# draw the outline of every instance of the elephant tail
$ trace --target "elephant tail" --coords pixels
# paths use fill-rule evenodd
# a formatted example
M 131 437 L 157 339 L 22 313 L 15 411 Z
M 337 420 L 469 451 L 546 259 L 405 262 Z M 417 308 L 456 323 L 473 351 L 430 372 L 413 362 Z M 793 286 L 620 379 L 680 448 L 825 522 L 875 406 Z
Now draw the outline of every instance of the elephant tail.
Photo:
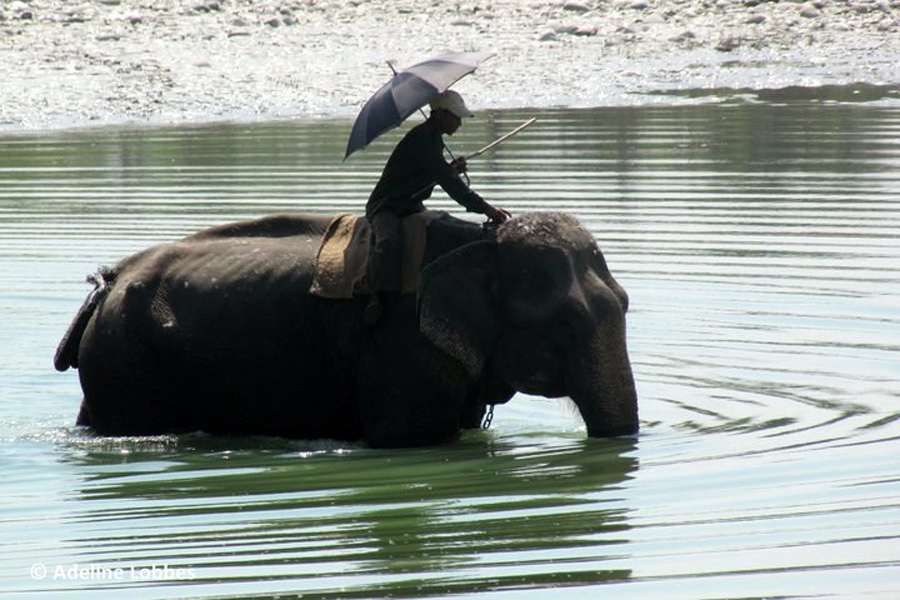
M 87 281 L 94 284 L 94 289 L 90 292 L 62 338 L 57 348 L 54 359 L 54 366 L 59 371 L 65 371 L 70 367 L 77 368 L 79 347 L 84 332 L 91 318 L 97 307 L 106 296 L 115 278 L 115 271 L 106 267 L 101 267 L 96 274 L 88 275 Z

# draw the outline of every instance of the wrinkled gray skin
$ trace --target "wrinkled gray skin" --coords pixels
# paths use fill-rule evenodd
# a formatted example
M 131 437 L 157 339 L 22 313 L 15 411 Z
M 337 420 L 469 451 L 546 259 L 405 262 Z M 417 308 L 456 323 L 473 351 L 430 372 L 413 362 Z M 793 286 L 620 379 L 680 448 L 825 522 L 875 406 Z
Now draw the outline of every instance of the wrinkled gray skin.
M 493 307 L 497 318 L 462 330 L 476 333 L 483 339 L 461 344 L 466 348 L 482 348 L 494 359 L 498 377 L 518 391 L 549 397 L 568 396 L 575 402 L 591 437 L 615 436 L 635 433 L 638 429 L 637 397 L 626 347 L 625 315 L 628 308 L 628 296 L 610 273 L 603 256 L 591 235 L 574 218 L 560 214 L 536 214 L 512 220 L 499 230 L 496 246 L 484 246 L 482 258 L 470 257 L 460 269 L 464 272 L 483 271 L 487 278 L 496 278 L 497 285 L 490 292 L 483 287 L 475 291 L 484 305 Z M 423 331 L 436 345 L 446 348 L 452 333 L 429 329 L 430 319 L 424 319 Z M 455 315 L 448 322 L 472 322 L 470 315 Z M 454 287 L 444 286 L 439 295 L 452 298 Z M 471 373 L 482 363 L 470 358 L 466 361 Z M 461 250 L 474 254 L 474 247 Z
M 508 221 L 492 240 L 479 240 L 478 227 L 456 220 L 449 233 L 431 234 L 418 299 L 410 294 L 387 306 L 383 319 L 373 328 L 361 324 L 366 299 L 328 300 L 308 295 L 315 255 L 328 219 L 280 216 L 217 227 L 177 242 L 157 246 L 123 260 L 86 302 L 60 346 L 56 368 L 79 367 L 84 396 L 79 422 L 104 435 L 141 435 L 200 430 L 218 434 L 252 434 L 362 440 L 374 446 L 426 445 L 454 438 L 461 428 L 477 427 L 487 405 L 505 402 L 517 391 L 550 397 L 571 396 L 592 436 L 620 436 L 638 431 L 637 399 L 625 341 L 626 292 L 615 282 L 592 236 L 573 218 L 563 214 L 531 214 Z

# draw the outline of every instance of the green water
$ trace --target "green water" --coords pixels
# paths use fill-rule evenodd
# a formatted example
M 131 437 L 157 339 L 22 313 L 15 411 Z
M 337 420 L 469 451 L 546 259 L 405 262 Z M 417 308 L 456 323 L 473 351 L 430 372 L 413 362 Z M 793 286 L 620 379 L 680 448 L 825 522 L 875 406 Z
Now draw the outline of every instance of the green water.
M 595 234 L 615 275 L 630 293 L 629 344 L 641 403 L 642 431 L 634 440 L 587 440 L 576 412 L 564 402 L 521 396 L 498 408 L 491 431 L 468 432 L 458 443 L 419 450 L 380 451 L 334 442 L 203 436 L 101 439 L 72 426 L 81 396 L 76 373 L 52 371 L 54 347 L 89 289 L 83 276 L 138 249 L 225 221 L 280 212 L 360 212 L 399 131 L 342 164 L 349 123 L 340 119 L 0 135 L 0 592 L 23 598 L 265 597 L 296 594 L 319 598 L 465 596 L 567 598 L 900 597 L 900 109 L 890 104 L 822 102 L 806 94 L 800 100 L 709 105 L 483 113 L 451 139 L 456 150 L 473 151 L 533 115 L 540 122 L 470 168 L 475 189 L 512 213 L 551 209 L 574 213 Z M 453 210 L 453 203 L 438 195 L 430 206 Z

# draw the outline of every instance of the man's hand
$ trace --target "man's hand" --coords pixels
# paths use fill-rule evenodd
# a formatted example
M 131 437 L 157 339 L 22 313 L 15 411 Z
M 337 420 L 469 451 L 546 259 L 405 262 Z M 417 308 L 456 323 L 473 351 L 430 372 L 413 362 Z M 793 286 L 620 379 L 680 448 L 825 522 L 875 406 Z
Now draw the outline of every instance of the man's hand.
M 507 211 L 503 209 L 490 206 L 486 212 L 486 213 L 491 223 L 497 225 L 501 224 L 510 219 L 512 215 Z
M 463 174 L 467 172 L 467 162 L 465 157 L 460 157 L 455 159 L 450 163 L 452 168 L 459 174 Z

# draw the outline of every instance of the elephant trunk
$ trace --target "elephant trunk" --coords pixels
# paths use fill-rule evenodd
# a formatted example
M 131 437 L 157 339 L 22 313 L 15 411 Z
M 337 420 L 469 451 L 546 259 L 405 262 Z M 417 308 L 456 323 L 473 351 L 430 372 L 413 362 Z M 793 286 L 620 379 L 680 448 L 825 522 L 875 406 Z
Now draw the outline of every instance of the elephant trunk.
M 584 353 L 584 358 L 573 363 L 568 383 L 570 396 L 577 406 L 586 425 L 589 437 L 610 437 L 634 434 L 639 430 L 637 393 L 625 343 L 624 329 L 616 336 L 594 336 L 591 342 L 591 351 Z M 615 344 L 610 344 L 610 339 L 618 339 Z

